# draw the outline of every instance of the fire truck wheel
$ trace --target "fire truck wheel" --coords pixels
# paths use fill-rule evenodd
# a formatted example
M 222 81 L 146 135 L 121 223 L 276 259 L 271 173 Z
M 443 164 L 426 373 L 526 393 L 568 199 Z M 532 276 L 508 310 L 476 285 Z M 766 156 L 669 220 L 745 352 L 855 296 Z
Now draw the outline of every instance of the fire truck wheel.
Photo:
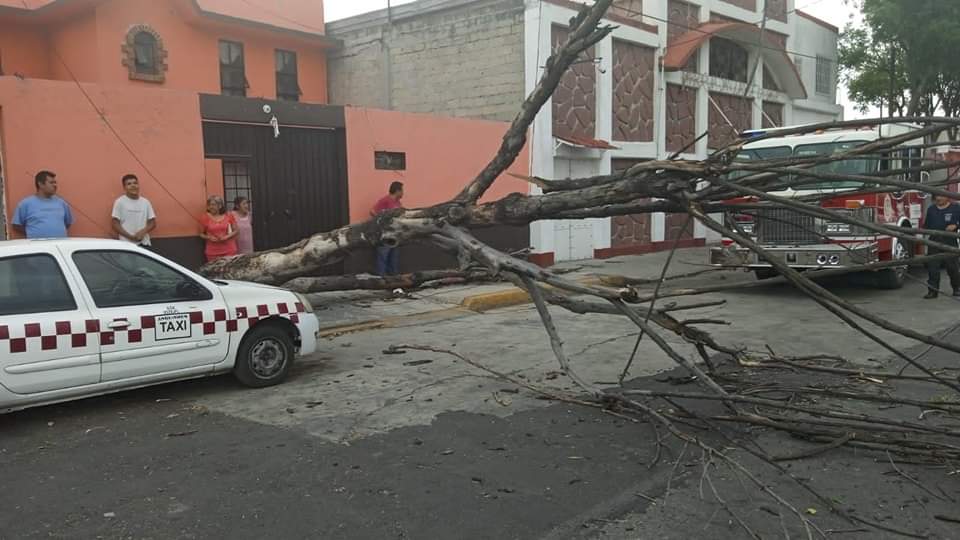
M 758 280 L 764 280 L 773 278 L 778 276 L 779 274 L 775 269 L 771 268 L 755 268 L 754 272 Z
M 905 264 L 901 267 L 883 270 L 877 273 L 877 286 L 882 289 L 898 289 L 902 287 L 906 281 L 909 270 L 909 260 L 913 257 L 910 251 L 911 247 L 908 243 L 894 240 L 893 251 L 892 256 L 894 260 L 903 260 Z

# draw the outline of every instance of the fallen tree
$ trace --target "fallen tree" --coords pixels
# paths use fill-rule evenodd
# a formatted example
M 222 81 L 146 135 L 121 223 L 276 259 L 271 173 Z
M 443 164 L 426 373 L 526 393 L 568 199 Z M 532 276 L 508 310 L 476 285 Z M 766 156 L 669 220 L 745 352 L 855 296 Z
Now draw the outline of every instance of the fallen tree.
M 960 126 L 960 120 L 945 118 L 910 118 L 826 123 L 787 130 L 777 135 L 801 134 L 831 128 L 911 122 L 920 126 L 912 133 L 865 143 L 840 154 L 744 162 L 735 159 L 747 141 L 738 140 L 704 160 L 659 160 L 641 163 L 621 172 L 587 178 L 560 179 L 524 178 L 540 190 L 535 194 L 516 193 L 492 202 L 478 202 L 524 148 L 529 126 L 557 86 L 563 74 L 582 53 L 606 37 L 612 29 L 599 23 L 612 0 L 599 0 L 572 19 L 570 37 L 547 61 L 542 77 L 506 133 L 501 148 L 484 169 L 452 200 L 424 208 L 390 210 L 371 220 L 316 235 L 284 248 L 213 262 L 202 270 L 211 276 L 280 284 L 305 292 L 358 286 L 390 288 L 407 287 L 425 280 L 424 275 L 389 278 L 308 278 L 316 271 L 361 248 L 425 240 L 457 256 L 462 264 L 472 263 L 484 267 L 483 276 L 508 279 L 529 293 L 542 321 L 559 366 L 586 396 L 560 396 L 498 372 L 493 375 L 556 398 L 650 419 L 686 445 L 699 446 L 709 462 L 723 461 L 797 518 L 808 536 L 825 535 L 809 517 L 762 483 L 727 452 L 680 425 L 688 421 L 731 440 L 731 444 L 759 458 L 783 475 L 790 475 L 776 462 L 804 456 L 775 456 L 738 441 L 726 432 L 728 424 L 747 424 L 788 433 L 819 445 L 810 455 L 846 447 L 946 463 L 960 459 L 960 430 L 932 422 L 909 422 L 884 416 L 874 405 L 879 402 L 905 404 L 909 401 L 885 388 L 881 394 L 851 388 L 852 379 L 905 380 L 929 386 L 930 398 L 908 404 L 956 414 L 960 409 L 960 384 L 955 373 L 934 369 L 890 344 L 874 328 L 880 328 L 928 345 L 960 353 L 958 344 L 889 321 L 827 290 L 813 279 L 855 271 L 884 271 L 904 263 L 874 263 L 838 270 L 818 270 L 805 275 L 787 266 L 750 238 L 733 220 L 718 219 L 718 215 L 775 207 L 938 248 L 946 253 L 929 259 L 960 255 L 960 248 L 927 238 L 927 230 L 866 222 L 853 215 L 819 206 L 832 192 L 791 200 L 773 192 L 825 181 L 866 182 L 865 192 L 878 193 L 917 189 L 933 195 L 958 196 L 939 185 L 909 183 L 897 178 L 903 174 L 947 169 L 957 164 L 925 161 L 919 165 L 900 169 L 887 168 L 869 176 L 822 173 L 815 167 L 837 161 L 883 155 L 896 146 L 914 139 L 935 140 L 941 133 Z M 771 351 L 764 357 L 720 343 L 699 326 L 723 321 L 681 320 L 656 304 L 667 296 L 688 296 L 745 286 L 725 285 L 695 289 L 663 289 L 673 252 L 654 282 L 625 278 L 588 286 L 485 245 L 470 233 L 471 229 L 502 225 L 524 225 L 543 219 L 578 219 L 654 212 L 683 213 L 724 237 L 729 237 L 767 262 L 787 281 L 851 328 L 868 337 L 920 374 L 865 372 L 844 358 L 839 366 L 822 365 L 821 359 L 783 359 Z M 601 388 L 579 377 L 568 359 L 548 305 L 576 312 L 623 316 L 679 366 L 688 371 L 702 392 L 639 391 Z M 789 399 L 758 398 L 742 374 L 758 370 L 773 372 L 802 369 L 829 378 L 829 388 L 798 388 L 774 381 L 766 388 L 788 393 Z M 835 406 L 795 402 L 825 391 L 834 399 L 874 407 L 874 412 L 853 414 L 835 410 Z M 854 514 L 798 481 L 844 519 L 898 534 L 917 536 Z M 703 416 L 689 404 L 706 400 L 722 402 L 727 413 Z M 696 357 L 685 356 L 663 337 L 664 332 L 677 335 L 696 349 Z M 625 363 L 622 378 L 628 376 L 637 349 Z M 482 368 L 483 363 L 444 350 Z M 722 374 L 716 371 L 721 360 L 728 362 Z M 958 233 L 938 236 L 960 238 Z

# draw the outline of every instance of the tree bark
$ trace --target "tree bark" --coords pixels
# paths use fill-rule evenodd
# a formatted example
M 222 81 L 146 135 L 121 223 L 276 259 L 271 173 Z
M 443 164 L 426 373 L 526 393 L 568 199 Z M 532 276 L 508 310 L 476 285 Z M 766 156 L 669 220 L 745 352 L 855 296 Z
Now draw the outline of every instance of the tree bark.
M 287 282 L 283 287 L 296 292 L 305 293 L 312 293 L 347 290 L 376 290 L 415 289 L 431 282 L 440 282 L 445 285 L 461 283 L 484 281 L 491 281 L 495 279 L 490 273 L 482 270 L 472 271 L 450 270 L 436 270 L 417 272 L 393 276 L 351 275 L 316 277 L 300 277 Z

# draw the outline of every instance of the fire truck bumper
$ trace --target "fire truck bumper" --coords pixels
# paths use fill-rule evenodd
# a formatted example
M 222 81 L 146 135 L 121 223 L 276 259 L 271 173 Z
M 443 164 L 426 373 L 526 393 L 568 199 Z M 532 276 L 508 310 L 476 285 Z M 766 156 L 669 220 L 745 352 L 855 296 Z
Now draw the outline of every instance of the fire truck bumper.
M 795 268 L 831 268 L 860 265 L 878 261 L 879 250 L 876 242 L 843 245 L 835 244 L 826 244 L 784 247 L 776 246 L 761 246 L 766 251 L 788 266 Z M 710 254 L 710 265 L 720 267 L 759 268 L 769 268 L 773 266 L 748 249 L 734 245 L 712 248 Z

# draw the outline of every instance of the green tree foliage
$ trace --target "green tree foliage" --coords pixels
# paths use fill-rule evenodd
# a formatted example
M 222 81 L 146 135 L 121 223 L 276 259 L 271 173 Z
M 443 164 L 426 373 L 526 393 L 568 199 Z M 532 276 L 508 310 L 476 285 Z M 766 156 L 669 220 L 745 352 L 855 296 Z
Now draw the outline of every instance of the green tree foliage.
M 865 25 L 858 27 L 848 25 L 840 40 L 840 66 L 852 100 L 862 109 L 883 104 L 890 115 L 908 115 L 940 113 L 955 116 L 960 112 L 960 0 L 845 0 L 863 11 Z

